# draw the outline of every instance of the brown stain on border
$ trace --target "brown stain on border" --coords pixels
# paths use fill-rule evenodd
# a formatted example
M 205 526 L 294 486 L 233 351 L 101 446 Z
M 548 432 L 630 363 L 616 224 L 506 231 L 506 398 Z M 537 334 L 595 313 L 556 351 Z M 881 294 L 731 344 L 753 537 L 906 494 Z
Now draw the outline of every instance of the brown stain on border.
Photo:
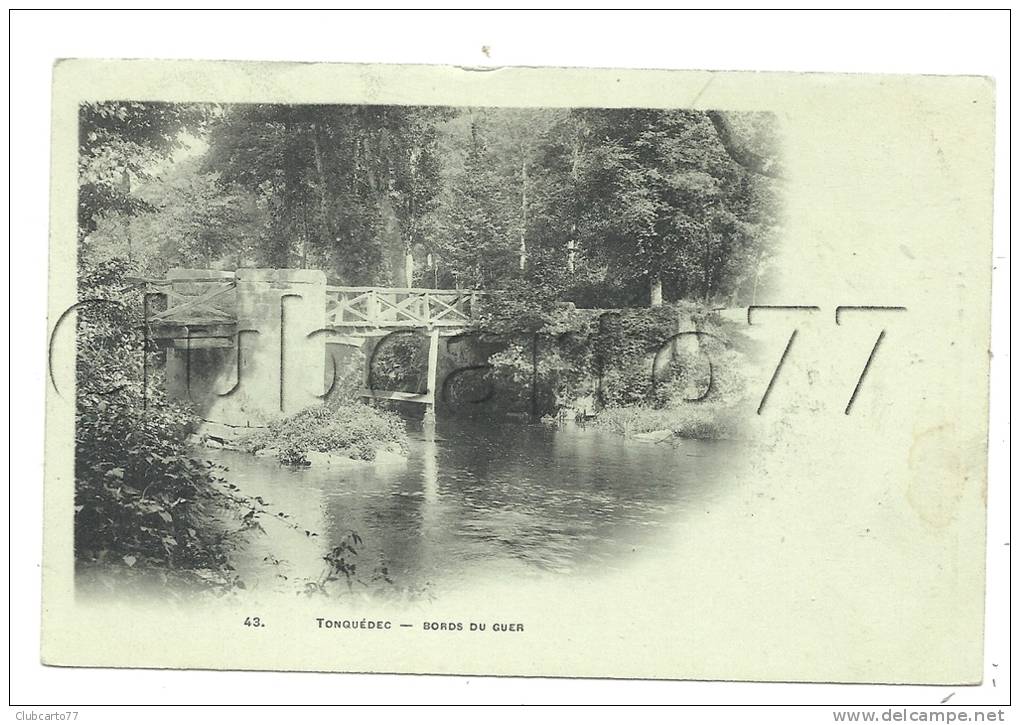
M 941 529 L 952 523 L 956 518 L 968 477 L 960 448 L 961 442 L 954 423 L 948 422 L 914 433 L 908 456 L 909 480 L 907 484 L 906 497 L 910 506 L 923 522 L 933 528 Z

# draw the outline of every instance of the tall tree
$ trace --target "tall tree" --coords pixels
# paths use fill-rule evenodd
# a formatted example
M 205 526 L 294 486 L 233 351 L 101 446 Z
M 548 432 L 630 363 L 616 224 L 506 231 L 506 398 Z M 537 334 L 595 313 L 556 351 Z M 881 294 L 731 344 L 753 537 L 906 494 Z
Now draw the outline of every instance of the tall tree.
M 467 109 L 443 126 L 440 145 L 443 187 L 439 206 L 433 217 L 445 278 L 454 276 L 471 284 L 498 286 L 514 279 L 531 277 L 548 253 L 547 246 L 556 238 L 565 250 L 562 228 L 573 211 L 565 205 L 553 211 L 550 202 L 562 179 L 545 165 L 548 161 L 559 162 L 545 149 L 569 111 L 543 109 Z
M 498 168 L 497 157 L 490 144 L 492 131 L 488 114 L 474 113 L 466 116 L 466 137 L 454 140 L 452 148 L 447 148 L 446 161 L 451 170 L 445 181 L 444 193 L 438 213 L 436 246 L 438 253 L 437 263 L 443 265 L 443 282 L 461 287 L 494 288 L 515 269 L 514 216 L 510 211 L 515 195 Z

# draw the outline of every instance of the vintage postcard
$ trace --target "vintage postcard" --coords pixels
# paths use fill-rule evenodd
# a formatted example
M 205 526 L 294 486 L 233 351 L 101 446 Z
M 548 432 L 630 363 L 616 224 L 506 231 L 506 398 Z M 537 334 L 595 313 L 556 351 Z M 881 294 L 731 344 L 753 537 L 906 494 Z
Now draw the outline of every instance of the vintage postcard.
M 994 89 L 989 78 L 586 69 L 437 67 L 219 62 L 66 60 L 54 66 L 42 659 L 49 665 L 769 681 L 965 684 L 982 680 Z

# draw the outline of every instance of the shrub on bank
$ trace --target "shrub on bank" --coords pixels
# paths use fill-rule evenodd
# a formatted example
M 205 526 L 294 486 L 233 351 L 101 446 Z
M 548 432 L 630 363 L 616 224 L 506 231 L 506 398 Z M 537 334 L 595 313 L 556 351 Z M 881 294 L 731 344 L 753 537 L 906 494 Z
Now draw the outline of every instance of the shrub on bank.
M 611 370 L 605 375 L 602 399 L 604 404 L 594 420 L 594 425 L 626 435 L 637 435 L 654 431 L 670 431 L 676 437 L 705 439 L 738 438 L 741 417 L 755 410 L 746 386 L 753 353 L 738 331 L 728 328 L 715 316 L 705 316 L 696 322 L 702 334 L 696 342 L 691 338 L 661 348 L 657 357 L 633 355 L 630 368 Z
M 185 579 L 194 578 L 220 585 L 235 584 L 228 555 L 240 542 L 239 533 L 258 527 L 257 519 L 263 508 L 256 502 L 231 492 L 213 464 L 190 457 L 182 441 L 193 425 L 187 411 L 166 401 L 147 401 L 144 407 L 134 390 L 124 389 L 109 397 L 92 391 L 79 391 L 76 420 L 75 490 L 75 553 L 79 565 L 102 564 L 136 571 L 161 570 Z
M 171 577 L 224 586 L 238 584 L 227 559 L 245 531 L 258 528 L 261 503 L 236 494 L 211 463 L 190 457 L 184 442 L 199 420 L 188 407 L 166 398 L 158 381 L 150 380 L 148 390 L 143 389 L 142 355 L 154 353 L 145 350 L 141 321 L 142 304 L 138 292 L 124 292 L 126 264 L 119 259 L 93 265 L 82 262 L 79 272 L 80 298 L 112 301 L 82 307 L 78 312 L 75 418 L 75 495 L 74 538 L 76 562 L 80 569 L 102 567 L 102 573 L 141 579 L 155 574 L 157 582 Z
M 254 453 L 264 449 L 274 449 L 280 462 L 290 464 L 306 464 L 308 452 L 329 453 L 358 460 L 373 461 L 380 450 L 395 449 L 407 453 L 408 441 L 403 421 L 397 414 L 372 407 L 360 402 L 329 404 L 305 409 L 294 415 L 273 421 L 267 428 L 251 435 L 243 441 L 244 449 Z

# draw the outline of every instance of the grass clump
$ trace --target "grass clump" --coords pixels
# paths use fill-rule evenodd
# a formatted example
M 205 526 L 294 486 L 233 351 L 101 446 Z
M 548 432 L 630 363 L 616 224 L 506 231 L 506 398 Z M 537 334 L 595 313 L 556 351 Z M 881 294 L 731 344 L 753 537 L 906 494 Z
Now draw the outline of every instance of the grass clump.
M 592 422 L 596 427 L 607 429 L 625 436 L 631 436 L 655 431 L 670 430 L 675 437 L 699 439 L 723 439 L 733 437 L 735 428 L 731 416 L 717 406 L 692 404 L 686 406 L 655 409 L 645 405 L 637 405 L 603 409 Z

